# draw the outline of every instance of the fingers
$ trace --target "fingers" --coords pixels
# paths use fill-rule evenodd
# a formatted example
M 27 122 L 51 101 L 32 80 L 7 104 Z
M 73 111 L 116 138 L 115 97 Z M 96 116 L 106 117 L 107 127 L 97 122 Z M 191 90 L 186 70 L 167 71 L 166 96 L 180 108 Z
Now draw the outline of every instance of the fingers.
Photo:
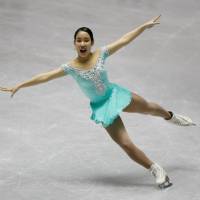
M 2 90 L 6 88 L 0 87 L 0 90 Z
M 5 88 L 0 87 L 0 90 L 5 91 L 11 91 L 11 89 Z
M 13 92 L 13 88 L 8 88 L 0 87 L 0 91 L 11 92 Z
M 11 96 L 12 99 L 17 90 L 13 89 L 15 88 L 10 88 L 0 87 L 0 90 L 3 91 L 8 91 L 12 93 Z
M 155 17 L 153 21 L 155 22 L 156 21 L 161 17 L 161 13 L 159 16 Z

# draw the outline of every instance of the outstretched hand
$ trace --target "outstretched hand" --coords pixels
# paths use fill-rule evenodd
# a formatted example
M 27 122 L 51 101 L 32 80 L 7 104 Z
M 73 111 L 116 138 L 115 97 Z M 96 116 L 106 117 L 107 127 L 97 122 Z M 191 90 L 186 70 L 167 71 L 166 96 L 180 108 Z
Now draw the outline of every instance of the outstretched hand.
M 160 14 L 159 16 L 155 17 L 149 21 L 148 20 L 145 24 L 144 22 L 144 27 L 146 28 L 150 28 L 154 26 L 155 25 L 160 24 L 160 22 L 158 21 L 161 16 Z
M 11 95 L 11 99 L 13 97 L 15 93 L 19 90 L 19 87 L 8 88 L 0 87 L 1 92 L 2 91 L 11 92 L 12 94 Z

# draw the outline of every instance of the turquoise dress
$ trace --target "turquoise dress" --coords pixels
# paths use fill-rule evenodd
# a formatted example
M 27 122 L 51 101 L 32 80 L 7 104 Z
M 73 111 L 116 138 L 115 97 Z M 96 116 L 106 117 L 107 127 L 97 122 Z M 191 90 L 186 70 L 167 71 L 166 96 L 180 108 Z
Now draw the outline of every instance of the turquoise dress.
M 69 74 L 74 78 L 83 92 L 90 100 L 91 115 L 90 118 L 92 120 L 97 124 L 101 123 L 103 127 L 108 127 L 118 116 L 127 105 L 131 102 L 132 98 L 132 92 L 127 89 L 117 84 L 110 82 L 108 78 L 107 72 L 104 66 L 106 58 L 109 56 L 109 53 L 106 46 L 100 47 L 100 54 L 98 58 L 97 62 L 92 68 L 88 69 L 81 69 L 70 66 L 69 63 L 62 64 L 61 67 L 64 71 L 66 75 Z

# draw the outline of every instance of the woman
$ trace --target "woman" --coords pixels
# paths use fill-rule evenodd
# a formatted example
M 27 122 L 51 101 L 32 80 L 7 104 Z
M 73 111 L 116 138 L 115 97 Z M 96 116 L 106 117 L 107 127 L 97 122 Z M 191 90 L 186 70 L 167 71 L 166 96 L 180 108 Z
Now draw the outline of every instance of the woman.
M 0 87 L 1 90 L 11 92 L 11 97 L 21 88 L 31 86 L 42 83 L 70 74 L 77 82 L 82 90 L 90 99 L 90 105 L 92 112 L 90 119 L 95 121 L 97 123 L 101 123 L 111 137 L 128 155 L 132 159 L 150 171 L 156 179 L 156 182 L 160 188 L 165 188 L 171 186 L 168 175 L 162 167 L 148 158 L 139 148 L 134 145 L 129 136 L 119 115 L 121 111 L 126 112 L 148 114 L 161 117 L 167 121 L 182 126 L 195 125 L 190 118 L 175 114 L 172 112 L 166 110 L 156 103 L 148 102 L 140 96 L 117 84 L 109 82 L 106 70 L 104 64 L 107 57 L 111 55 L 124 46 L 128 44 L 146 29 L 150 28 L 159 23 L 158 21 L 161 15 L 156 17 L 124 35 L 113 43 L 95 50 L 94 52 L 91 52 L 91 48 L 94 43 L 93 33 L 88 27 L 82 27 L 77 30 L 74 35 L 74 45 L 78 55 L 68 63 L 63 64 L 58 68 L 49 72 L 40 74 L 27 81 L 12 88 L 6 88 Z

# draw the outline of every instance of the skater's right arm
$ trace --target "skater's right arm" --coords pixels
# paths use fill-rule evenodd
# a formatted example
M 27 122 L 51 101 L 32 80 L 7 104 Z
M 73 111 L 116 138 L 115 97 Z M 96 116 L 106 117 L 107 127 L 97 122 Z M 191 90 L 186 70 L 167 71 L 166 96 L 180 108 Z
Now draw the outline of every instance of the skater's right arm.
M 11 96 L 12 98 L 14 94 L 20 89 L 24 87 L 27 87 L 39 84 L 55 79 L 66 75 L 66 73 L 63 69 L 59 67 L 59 68 L 56 69 L 48 72 L 39 74 L 35 76 L 31 79 L 20 84 L 19 84 L 16 86 L 12 88 L 8 88 L 0 87 L 0 90 L 3 91 L 7 91 L 12 93 Z
M 48 72 L 39 74 L 35 76 L 30 80 L 20 84 L 17 86 L 20 88 L 31 86 L 38 84 L 40 84 L 51 80 L 54 79 L 61 77 L 65 75 L 64 70 L 60 68 L 53 70 Z

